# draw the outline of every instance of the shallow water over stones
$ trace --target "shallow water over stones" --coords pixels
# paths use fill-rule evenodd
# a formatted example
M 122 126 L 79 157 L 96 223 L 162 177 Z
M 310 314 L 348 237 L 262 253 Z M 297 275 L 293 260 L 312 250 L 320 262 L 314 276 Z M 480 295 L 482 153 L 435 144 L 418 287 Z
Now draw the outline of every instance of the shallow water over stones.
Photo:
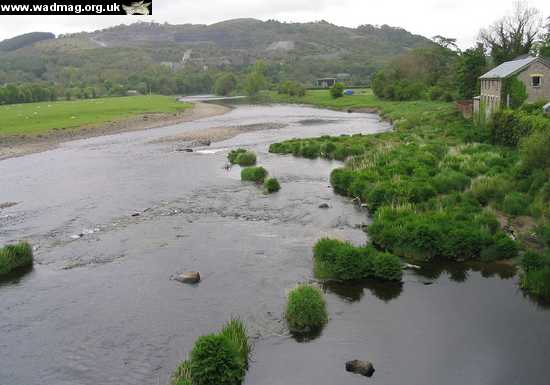
M 226 115 L 164 128 L 71 142 L 56 150 L 0 162 L 0 202 L 19 202 L 0 211 L 0 244 L 25 237 L 37 247 L 35 268 L 22 277 L 0 282 L 0 383 L 19 385 L 58 384 L 166 384 L 173 369 L 186 357 L 196 337 L 216 330 L 232 315 L 241 315 L 255 338 L 254 355 L 245 384 L 323 385 L 346 384 L 518 384 L 547 385 L 546 364 L 550 349 L 550 312 L 521 295 L 513 270 L 434 265 L 418 272 L 407 272 L 403 285 L 388 285 L 370 281 L 345 285 L 334 283 L 324 285 L 331 319 L 318 338 L 302 343 L 289 336 L 283 320 L 285 293 L 297 283 L 312 280 L 311 246 L 320 236 L 334 236 L 361 243 L 367 238 L 358 225 L 368 222 L 367 213 L 332 192 L 328 180 L 330 170 L 341 163 L 268 154 L 269 143 L 294 137 L 379 132 L 390 128 L 374 115 L 338 112 L 295 106 L 239 106 Z M 240 167 L 224 170 L 228 150 L 246 145 L 258 153 L 259 163 L 281 182 L 281 192 L 265 196 L 258 187 L 239 181 Z M 244 126 L 256 129 L 190 153 L 175 151 L 180 143 L 160 140 L 193 130 Z M 371 361 L 377 370 L 371 379 L 345 372 L 345 362 L 355 359 Z M 169 278 L 181 271 L 200 271 L 201 283 L 186 286 Z M 318 207 L 327 202 L 329 209 Z

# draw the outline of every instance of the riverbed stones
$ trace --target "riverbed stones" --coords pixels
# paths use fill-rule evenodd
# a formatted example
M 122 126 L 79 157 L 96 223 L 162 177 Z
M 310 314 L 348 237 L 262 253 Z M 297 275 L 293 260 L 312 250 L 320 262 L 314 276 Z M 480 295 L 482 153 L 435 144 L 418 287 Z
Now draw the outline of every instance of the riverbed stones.
M 327 209 L 331 207 L 326 203 L 323 203 L 318 206 L 318 207 L 322 209 Z
M 367 361 L 355 360 L 350 361 L 346 362 L 346 371 L 362 375 L 367 377 L 371 377 L 373 374 L 375 370 L 371 362 Z
M 175 280 L 182 283 L 191 284 L 195 284 L 199 283 L 201 279 L 200 274 L 200 273 L 195 271 L 191 271 L 189 272 L 185 272 L 178 275 L 173 279 Z

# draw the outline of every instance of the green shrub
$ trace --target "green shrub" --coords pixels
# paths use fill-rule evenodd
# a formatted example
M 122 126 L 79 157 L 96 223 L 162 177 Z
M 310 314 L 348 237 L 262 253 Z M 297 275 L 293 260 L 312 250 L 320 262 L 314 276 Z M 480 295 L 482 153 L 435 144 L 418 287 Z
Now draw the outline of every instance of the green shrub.
M 548 129 L 550 126 L 550 119 L 539 115 L 534 115 L 521 111 L 508 110 L 504 109 L 496 112 L 491 115 L 491 120 L 489 124 L 490 135 L 493 143 L 513 147 L 517 146 L 521 139 L 536 131 Z
M 0 275 L 6 274 L 16 269 L 24 267 L 32 266 L 33 262 L 33 253 L 32 248 L 30 244 L 26 242 L 20 242 L 13 245 L 8 245 L 0 249 Z
M 315 275 L 319 278 L 328 278 L 342 280 L 356 280 L 368 278 L 375 278 L 387 280 L 401 280 L 402 274 L 402 267 L 400 259 L 388 253 L 383 253 L 376 250 L 372 245 L 357 247 L 347 242 L 324 238 L 315 243 L 314 249 Z
M 305 95 L 306 91 L 304 87 L 298 83 L 294 81 L 285 81 L 281 83 L 280 83 L 278 87 L 278 93 L 281 94 L 286 94 L 290 96 L 296 96 L 300 97 Z
M 461 191 L 468 187 L 470 183 L 470 178 L 464 174 L 460 172 L 450 170 L 446 170 L 438 174 L 433 178 L 432 183 L 438 193 L 442 193 L 446 194 L 452 191 Z
M 522 162 L 528 170 L 542 170 L 550 168 L 550 119 L 546 118 L 541 118 L 546 120 L 548 123 L 546 127 L 535 131 L 530 135 L 521 141 L 520 152 Z
M 239 353 L 237 345 L 226 336 L 219 334 L 211 334 L 213 335 L 202 336 L 197 339 L 190 356 L 189 371 L 190 376 L 193 385 L 236 385 L 241 383 L 244 377 L 245 371 L 245 366 Z
M 237 164 L 244 167 L 247 166 L 251 166 L 255 164 L 257 159 L 255 153 L 251 151 L 245 149 L 240 148 L 232 151 L 228 155 L 228 159 L 231 164 Z
M 403 266 L 401 260 L 396 256 L 389 253 L 379 253 L 375 255 L 373 260 L 374 270 L 374 276 L 378 278 L 389 280 L 400 281 L 402 278 L 402 274 Z
M 543 298 L 547 300 L 550 299 L 550 265 L 538 270 L 532 270 L 524 273 L 521 279 L 521 287 L 528 292 L 538 297 Z
M 339 98 L 343 96 L 344 86 L 342 83 L 337 82 L 331 87 L 330 92 L 332 98 Z
M 259 166 L 260 167 L 251 167 L 245 168 L 241 170 L 241 180 L 246 181 L 252 181 L 258 183 L 263 183 L 263 182 L 266 177 L 268 173 L 267 172 L 263 167 Z
M 532 251 L 527 251 L 522 258 L 521 265 L 524 271 L 527 272 L 538 270 L 540 270 L 547 266 L 550 266 L 550 254 L 545 254 L 547 255 L 537 253 Z
M 502 209 L 505 213 L 516 216 L 520 215 L 524 215 L 528 214 L 528 210 L 530 203 L 530 201 L 527 195 L 517 192 L 511 192 L 505 196 L 502 205 Z
M 510 183 L 505 179 L 499 176 L 494 177 L 482 177 L 473 181 L 471 187 L 471 192 L 476 199 L 483 205 L 487 205 L 490 201 L 501 201 L 505 195 L 510 189 Z
M 239 352 L 240 358 L 246 370 L 248 367 L 248 363 L 250 356 L 252 348 L 249 342 L 247 334 L 247 330 L 245 325 L 243 321 L 237 318 L 233 318 L 225 324 L 220 333 L 221 335 L 226 337 L 236 345 Z
M 306 332 L 319 329 L 328 321 L 328 315 L 326 309 L 326 304 L 321 291 L 316 287 L 309 285 L 301 285 L 289 292 L 286 310 L 286 316 L 290 331 L 301 332 Z
M 269 193 L 273 193 L 279 191 L 280 189 L 280 185 L 277 179 L 275 178 L 269 178 L 265 181 L 264 186 L 265 190 Z
M 503 233 L 501 236 L 497 237 L 494 243 L 490 245 L 481 252 L 481 260 L 485 262 L 490 262 L 503 259 L 508 259 L 515 258 L 518 254 L 519 249 L 517 243 L 505 235 Z

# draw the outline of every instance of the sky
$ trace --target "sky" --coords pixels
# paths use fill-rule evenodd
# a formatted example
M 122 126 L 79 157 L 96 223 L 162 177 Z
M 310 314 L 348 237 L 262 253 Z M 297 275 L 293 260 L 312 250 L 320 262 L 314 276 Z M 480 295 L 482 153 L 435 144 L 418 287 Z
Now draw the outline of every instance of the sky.
M 129 24 L 138 20 L 177 24 L 209 24 L 233 18 L 256 18 L 262 20 L 273 19 L 290 22 L 303 22 L 324 20 L 337 25 L 353 27 L 364 24 L 380 25 L 385 24 L 404 28 L 414 33 L 429 37 L 440 35 L 457 39 L 460 48 L 467 48 L 475 43 L 479 30 L 506 14 L 513 8 L 514 0 L 430 0 L 420 1 L 400 0 L 211 0 L 153 0 L 153 16 L 14 16 L 0 15 L 0 40 L 33 31 L 52 32 L 57 34 L 92 31 L 119 24 Z M 530 0 L 529 4 L 541 10 L 545 18 L 550 16 L 550 0 Z

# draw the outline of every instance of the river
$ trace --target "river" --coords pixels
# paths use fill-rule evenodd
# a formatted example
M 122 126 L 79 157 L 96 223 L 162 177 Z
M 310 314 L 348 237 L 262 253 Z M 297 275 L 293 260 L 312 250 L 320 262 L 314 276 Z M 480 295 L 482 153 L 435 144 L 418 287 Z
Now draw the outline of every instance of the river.
M 0 244 L 28 238 L 36 248 L 34 268 L 24 276 L 0 282 L 0 384 L 5 385 L 148 385 L 167 384 L 172 370 L 185 359 L 197 336 L 218 330 L 233 314 L 244 319 L 254 340 L 254 355 L 245 383 L 249 385 L 352 385 L 356 384 L 393 385 L 482 385 L 495 384 L 548 385 L 547 364 L 550 353 L 550 311 L 522 296 L 514 269 L 494 266 L 433 266 L 428 270 L 405 273 L 403 285 L 386 285 L 370 282 L 325 286 L 330 321 L 318 339 L 297 342 L 286 330 L 283 315 L 286 293 L 298 283 L 312 279 L 312 244 L 322 236 L 336 236 L 359 244 L 367 240 L 360 226 L 370 221 L 365 211 L 333 193 L 328 180 L 331 169 L 342 165 L 338 162 L 268 154 L 268 144 L 295 137 L 383 132 L 391 128 L 375 115 L 337 112 L 298 106 L 237 106 L 227 114 L 163 128 L 118 134 L 65 143 L 55 150 L 0 161 L 0 202 L 17 202 L 15 206 L 0 210 Z M 281 192 L 265 196 L 257 186 L 241 182 L 239 166 L 225 170 L 227 152 L 241 145 L 257 152 L 260 164 L 281 181 Z M 239 127 L 243 133 L 189 153 L 177 151 L 179 143 L 162 139 L 189 131 Z M 372 361 L 377 372 L 369 379 L 345 372 L 344 362 L 355 358 Z M 203 281 L 197 286 L 186 286 L 170 279 L 172 275 L 185 270 L 200 270 Z M 320 203 L 329 203 L 330 209 L 319 209 Z

